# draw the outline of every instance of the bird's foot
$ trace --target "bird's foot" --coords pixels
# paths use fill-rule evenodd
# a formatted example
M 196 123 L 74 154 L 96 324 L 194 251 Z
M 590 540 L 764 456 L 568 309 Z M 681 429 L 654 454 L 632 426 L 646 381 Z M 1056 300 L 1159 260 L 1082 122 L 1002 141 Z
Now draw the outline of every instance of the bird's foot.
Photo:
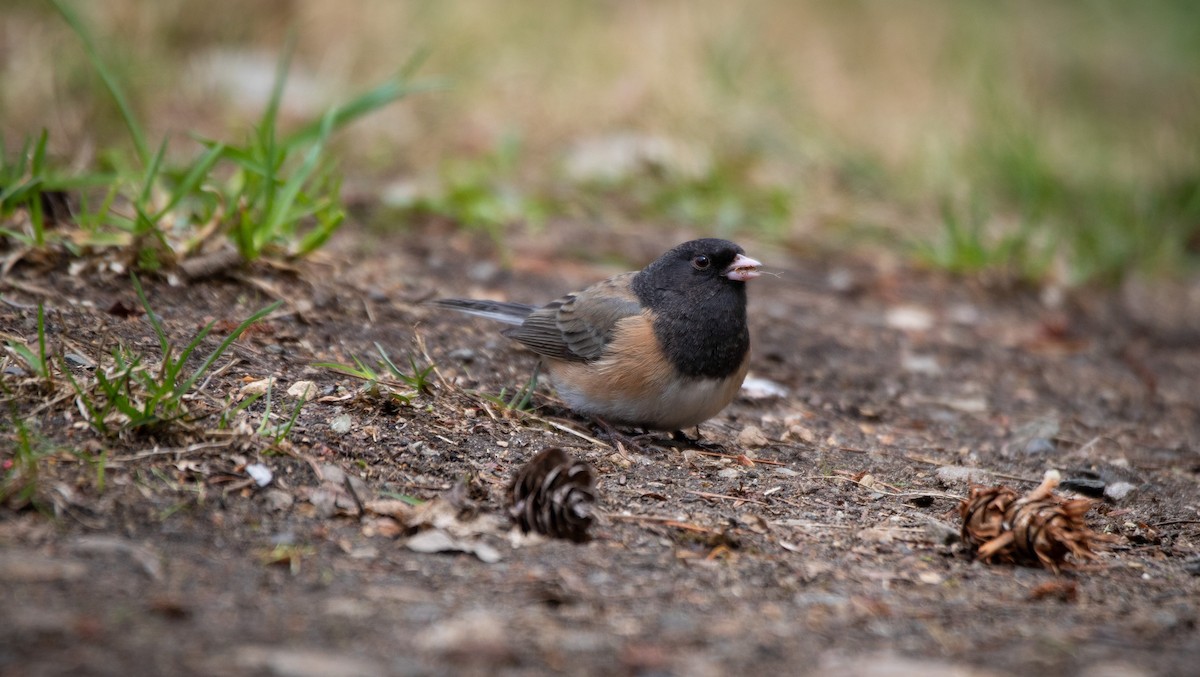
M 630 450 L 639 453 L 645 453 L 647 449 L 644 443 L 654 436 L 650 433 L 629 434 L 620 430 L 605 420 L 594 416 L 592 419 L 602 436 L 606 438 L 618 451 Z
M 720 443 L 707 441 L 700 438 L 699 429 L 697 426 L 696 431 L 696 437 L 690 437 L 682 430 L 677 430 L 672 433 L 670 437 L 672 443 L 676 446 L 682 448 L 695 448 L 707 451 L 722 452 L 727 452 L 726 447 Z

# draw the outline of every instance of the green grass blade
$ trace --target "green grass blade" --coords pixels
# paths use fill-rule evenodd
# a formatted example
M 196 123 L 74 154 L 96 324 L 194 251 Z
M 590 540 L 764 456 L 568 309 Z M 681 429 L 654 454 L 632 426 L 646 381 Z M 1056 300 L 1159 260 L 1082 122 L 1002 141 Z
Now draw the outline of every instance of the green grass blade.
M 144 291 L 136 274 L 131 274 L 131 278 L 137 295 L 146 313 L 146 315 L 153 328 L 160 343 L 160 349 L 164 356 L 168 353 L 170 344 L 164 328 L 157 316 L 152 309 L 145 295 Z
M 397 78 L 382 84 L 356 97 L 349 102 L 332 110 L 331 128 L 335 130 L 341 129 L 356 120 L 401 99 L 413 94 L 440 89 L 444 86 L 432 81 L 413 83 Z M 325 124 L 324 117 L 315 120 L 288 136 L 284 143 L 289 147 L 321 137 Z
M 184 393 L 189 392 L 194 384 L 228 348 L 231 343 L 235 340 L 248 328 L 274 311 L 282 305 L 283 301 L 276 301 L 258 311 L 245 320 L 226 337 L 221 343 L 204 361 L 188 380 L 183 383 L 176 391 L 180 396 Z
M 137 202 L 140 208 L 144 209 L 146 203 L 150 200 L 152 191 L 157 180 L 162 161 L 168 145 L 168 138 L 164 137 L 145 172 L 144 180 L 141 190 L 138 195 Z
M 139 158 L 144 166 L 149 165 L 151 157 L 144 133 L 133 112 L 116 78 L 98 54 L 93 40 L 89 32 L 73 9 L 61 0 L 51 0 L 54 6 L 82 42 L 90 62 L 96 70 L 113 100 L 116 104 L 129 131 Z
M 223 156 L 226 146 L 220 143 L 216 143 L 209 147 L 207 151 L 193 164 L 185 176 L 175 188 L 166 204 L 154 215 L 155 221 L 159 221 L 179 204 L 183 198 L 194 193 L 208 176 L 215 165 Z

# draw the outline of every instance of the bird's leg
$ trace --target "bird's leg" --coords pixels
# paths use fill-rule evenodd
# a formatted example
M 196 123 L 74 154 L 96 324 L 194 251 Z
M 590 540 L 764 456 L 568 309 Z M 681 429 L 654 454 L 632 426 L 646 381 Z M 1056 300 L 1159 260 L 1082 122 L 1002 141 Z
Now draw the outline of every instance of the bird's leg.
M 726 450 L 723 444 L 715 442 L 708 442 L 703 440 L 700 436 L 699 425 L 695 430 L 696 435 L 694 438 L 690 437 L 682 430 L 677 430 L 671 433 L 671 439 L 677 446 L 692 446 L 703 450 L 724 452 Z
M 643 454 L 646 450 L 641 441 L 650 436 L 649 432 L 635 435 L 630 435 L 619 430 L 609 422 L 599 417 L 592 417 L 591 419 L 614 447 L 620 450 L 622 445 Z

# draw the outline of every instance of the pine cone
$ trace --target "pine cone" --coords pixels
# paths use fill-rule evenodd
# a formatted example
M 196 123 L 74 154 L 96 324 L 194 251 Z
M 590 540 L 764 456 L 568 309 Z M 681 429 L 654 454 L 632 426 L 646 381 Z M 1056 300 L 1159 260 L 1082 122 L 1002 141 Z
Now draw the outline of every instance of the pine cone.
M 596 497 L 594 471 L 585 463 L 575 461 L 561 448 L 546 448 L 518 471 L 510 487 L 511 502 L 508 513 L 524 532 L 534 531 L 548 536 L 582 542 L 588 539 L 587 530 L 593 522 L 592 510 Z
M 961 503 L 959 510 L 963 519 L 962 534 L 964 541 L 976 549 L 978 559 L 988 562 L 1039 563 L 1057 572 L 1069 553 L 1079 560 L 1096 558 L 1091 546 L 1111 542 L 1110 536 L 1093 532 L 1083 520 L 1093 502 L 1088 499 L 1067 500 L 1053 494 L 1061 479 L 1058 471 L 1048 471 L 1043 483 L 1024 497 L 1018 498 L 1016 492 L 1007 487 L 972 487 L 970 497 Z

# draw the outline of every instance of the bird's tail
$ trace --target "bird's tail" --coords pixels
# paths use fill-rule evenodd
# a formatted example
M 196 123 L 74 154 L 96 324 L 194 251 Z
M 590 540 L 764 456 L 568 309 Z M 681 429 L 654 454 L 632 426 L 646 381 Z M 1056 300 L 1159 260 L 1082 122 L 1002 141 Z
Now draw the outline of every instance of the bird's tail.
M 535 310 L 537 306 L 515 303 L 484 300 L 460 299 L 436 299 L 428 302 L 429 304 L 467 314 L 479 316 L 514 325 L 521 325 L 527 316 Z

